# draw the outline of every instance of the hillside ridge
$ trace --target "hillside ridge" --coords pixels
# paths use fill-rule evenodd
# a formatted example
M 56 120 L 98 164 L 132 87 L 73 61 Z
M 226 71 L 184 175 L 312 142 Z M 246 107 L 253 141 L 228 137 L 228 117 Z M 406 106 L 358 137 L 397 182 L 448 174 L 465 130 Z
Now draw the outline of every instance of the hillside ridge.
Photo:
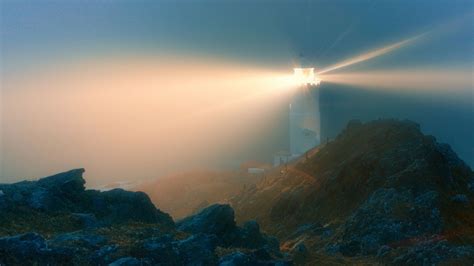
M 471 261 L 473 257 L 474 229 L 473 203 L 474 187 L 474 172 L 452 150 L 449 145 L 438 143 L 434 137 L 422 133 L 418 124 L 408 120 L 382 119 L 365 123 L 356 120 L 349 122 L 346 128 L 333 140 L 310 152 L 311 156 L 301 158 L 288 165 L 273 170 L 264 181 L 248 189 L 232 200 L 238 219 L 256 219 L 264 229 L 286 241 L 287 249 L 294 251 L 298 245 L 303 244 L 313 251 L 308 260 L 355 259 L 363 257 L 383 263 L 402 263 L 414 260 L 408 255 L 418 248 L 429 253 L 415 262 L 424 263 L 425 257 L 433 256 L 428 259 L 429 263 L 466 258 Z M 438 249 L 447 249 L 443 256 L 434 256 Z M 421 247 L 427 241 L 432 244 Z

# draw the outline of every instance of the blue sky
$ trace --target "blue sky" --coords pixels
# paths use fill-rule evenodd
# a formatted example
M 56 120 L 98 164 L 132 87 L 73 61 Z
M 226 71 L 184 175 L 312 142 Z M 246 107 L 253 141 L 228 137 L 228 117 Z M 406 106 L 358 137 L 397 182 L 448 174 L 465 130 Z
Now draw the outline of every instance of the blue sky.
M 297 58 L 301 52 L 318 65 L 323 66 L 378 46 L 412 36 L 464 18 L 464 30 L 460 27 L 443 38 L 437 37 L 428 44 L 421 45 L 423 49 L 415 49 L 399 55 L 391 64 L 439 64 L 445 62 L 468 65 L 472 60 L 472 35 L 469 30 L 472 19 L 473 6 L 472 1 L 449 1 L 445 0 L 425 1 L 339 1 L 63 1 L 2 1 L 2 54 L 5 66 L 19 62 L 29 63 L 28 58 L 40 56 L 47 60 L 70 56 L 77 56 L 112 51 L 135 52 L 139 49 L 154 53 L 167 49 L 232 58 L 236 60 L 249 60 L 259 64 L 267 64 L 277 67 Z

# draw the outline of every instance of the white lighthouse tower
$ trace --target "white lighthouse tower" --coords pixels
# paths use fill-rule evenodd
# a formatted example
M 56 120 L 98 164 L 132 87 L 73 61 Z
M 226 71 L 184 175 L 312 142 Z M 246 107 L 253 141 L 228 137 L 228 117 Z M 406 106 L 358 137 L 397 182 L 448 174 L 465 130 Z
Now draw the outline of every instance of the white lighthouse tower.
M 318 86 L 320 81 L 316 76 L 313 68 L 294 68 L 294 77 L 299 86 L 292 96 L 289 106 L 289 152 L 280 152 L 274 156 L 274 165 L 277 166 L 287 162 L 304 154 L 311 149 L 319 145 L 321 141 L 321 126 L 320 119 L 319 96 L 319 90 Z
M 289 137 L 291 157 L 296 157 L 319 145 L 321 140 L 320 127 L 319 94 L 319 90 L 316 84 L 307 83 L 301 85 L 301 88 L 294 94 L 290 104 L 289 105 Z

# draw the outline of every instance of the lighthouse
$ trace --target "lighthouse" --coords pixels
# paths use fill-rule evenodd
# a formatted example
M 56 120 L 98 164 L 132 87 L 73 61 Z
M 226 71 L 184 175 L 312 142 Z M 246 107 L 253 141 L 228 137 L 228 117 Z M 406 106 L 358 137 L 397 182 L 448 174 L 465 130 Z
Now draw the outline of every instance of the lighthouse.
M 320 82 L 314 83 L 308 83 L 302 84 L 302 85 L 293 95 L 289 105 L 289 142 L 291 157 L 296 157 L 301 155 L 320 144 L 321 138 L 319 99 L 319 89 L 317 85 Z
M 294 68 L 294 77 L 298 87 L 294 92 L 291 97 L 288 108 L 289 126 L 289 152 L 280 152 L 274 155 L 274 165 L 278 166 L 302 155 L 313 148 L 319 146 L 321 141 L 321 126 L 320 119 L 319 96 L 319 87 L 320 81 L 314 72 L 314 68 Z

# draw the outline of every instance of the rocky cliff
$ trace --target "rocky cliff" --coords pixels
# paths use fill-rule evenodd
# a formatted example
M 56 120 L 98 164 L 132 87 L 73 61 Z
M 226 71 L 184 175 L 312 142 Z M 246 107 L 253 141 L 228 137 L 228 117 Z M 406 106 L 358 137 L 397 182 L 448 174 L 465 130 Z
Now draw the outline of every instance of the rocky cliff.
M 438 143 L 434 137 L 423 134 L 417 124 L 409 121 L 379 120 L 363 124 L 357 121 L 350 122 L 345 130 L 334 140 L 310 152 L 308 158 L 302 158 L 285 167 L 276 169 L 263 181 L 233 199 L 233 205 L 239 219 L 257 219 L 264 229 L 278 236 L 285 241 L 285 248 L 292 251 L 298 263 L 357 263 L 431 264 L 442 262 L 474 262 L 474 173 L 447 145 Z

